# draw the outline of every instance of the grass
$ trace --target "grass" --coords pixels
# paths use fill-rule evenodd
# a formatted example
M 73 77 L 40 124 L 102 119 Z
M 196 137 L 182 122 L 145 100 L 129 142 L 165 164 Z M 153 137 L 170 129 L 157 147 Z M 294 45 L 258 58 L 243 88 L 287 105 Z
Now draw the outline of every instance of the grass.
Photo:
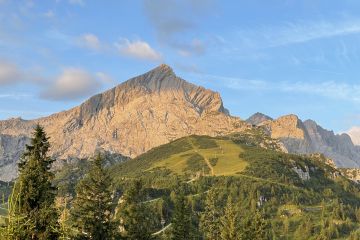
M 184 152 L 173 154 L 154 163 L 149 169 L 150 170 L 156 168 L 166 168 L 178 174 L 184 174 L 189 167 L 189 159 L 193 158 L 193 156 L 202 156 L 195 159 L 198 161 L 206 160 L 208 168 L 212 169 L 212 175 L 219 176 L 223 176 L 236 175 L 236 173 L 241 172 L 246 168 L 247 162 L 238 157 L 243 150 L 241 147 L 230 140 L 224 140 L 211 138 L 204 136 L 193 136 L 186 139 L 188 142 L 187 146 L 191 145 L 191 149 L 188 149 Z M 216 163 L 215 165 L 212 159 L 217 159 Z

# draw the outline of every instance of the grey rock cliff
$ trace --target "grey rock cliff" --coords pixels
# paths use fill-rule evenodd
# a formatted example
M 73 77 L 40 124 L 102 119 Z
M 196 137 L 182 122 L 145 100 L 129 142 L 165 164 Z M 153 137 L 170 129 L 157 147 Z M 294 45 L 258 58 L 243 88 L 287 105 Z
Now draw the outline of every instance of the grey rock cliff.
M 272 138 L 279 139 L 290 153 L 308 154 L 315 153 L 322 153 L 327 157 L 333 159 L 335 163 L 338 167 L 360 167 L 360 152 L 358 147 L 353 144 L 349 135 L 345 134 L 338 135 L 331 131 L 325 130 L 315 122 L 311 120 L 307 120 L 303 122 L 295 115 L 287 115 L 272 121 L 271 120 L 263 122 L 260 125 L 269 131 Z

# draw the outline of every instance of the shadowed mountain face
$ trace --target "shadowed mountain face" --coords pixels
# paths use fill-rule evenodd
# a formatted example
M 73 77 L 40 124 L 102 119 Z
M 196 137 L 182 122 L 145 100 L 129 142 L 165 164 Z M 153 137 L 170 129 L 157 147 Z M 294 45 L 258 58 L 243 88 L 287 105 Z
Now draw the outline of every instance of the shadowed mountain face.
M 131 79 L 103 93 L 93 96 L 78 107 L 43 118 L 27 121 L 19 118 L 0 121 L 0 135 L 6 135 L 14 141 L 20 136 L 30 136 L 34 126 L 38 123 L 44 127 L 50 138 L 52 156 L 59 159 L 78 158 L 83 158 L 91 156 L 98 150 L 117 153 L 134 158 L 152 148 L 181 137 L 194 134 L 216 136 L 241 131 L 249 125 L 235 117 L 231 117 L 224 107 L 219 93 L 191 84 L 176 76 L 171 68 L 166 65 L 162 65 L 146 73 Z M 20 144 L 18 148 L 11 148 L 10 153 L 11 158 L 0 155 L 0 167 L 15 169 L 19 154 L 23 148 Z M 0 180 L 8 180 L 13 178 L 15 170 L 8 174 L 0 172 Z
M 281 140 L 288 152 L 293 153 L 305 154 L 316 153 L 322 153 L 327 157 L 333 159 L 338 167 L 360 167 L 360 149 L 356 145 L 355 147 L 348 134 L 337 135 L 332 131 L 325 130 L 315 122 L 311 120 L 307 120 L 303 122 L 295 115 L 286 115 L 288 116 L 283 116 L 275 120 L 267 120 L 263 117 L 263 121 L 258 121 L 257 125 L 266 129 L 273 138 Z

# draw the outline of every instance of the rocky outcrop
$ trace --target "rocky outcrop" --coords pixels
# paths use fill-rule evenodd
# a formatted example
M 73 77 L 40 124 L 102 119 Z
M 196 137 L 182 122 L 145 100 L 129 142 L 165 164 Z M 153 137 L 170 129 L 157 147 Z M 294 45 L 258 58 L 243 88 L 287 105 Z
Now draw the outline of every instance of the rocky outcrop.
M 310 120 L 303 122 L 295 115 L 287 115 L 272 121 L 270 120 L 261 123 L 259 126 L 261 126 L 269 132 L 272 138 L 279 139 L 290 153 L 308 154 L 315 153 L 322 153 L 327 157 L 333 159 L 335 163 L 338 167 L 360 167 L 360 152 L 358 147 L 353 144 L 350 137 L 346 134 L 342 134 L 340 135 L 336 134 L 332 131 L 325 130 L 315 122 Z
M 256 113 L 249 117 L 246 121 L 247 122 L 250 124 L 257 126 L 262 123 L 269 120 L 273 120 L 272 118 L 262 113 L 256 112 L 258 113 Z
M 309 168 L 306 166 L 305 165 L 305 170 L 301 169 L 303 168 L 297 167 L 296 166 L 291 169 L 296 173 L 297 173 L 297 174 L 301 180 L 305 181 L 310 180 Z
M 360 169 L 358 168 L 342 168 L 344 169 L 340 169 L 341 174 L 347 178 L 357 183 L 360 183 Z
M 95 151 L 102 150 L 112 153 L 117 153 L 134 158 L 152 148 L 181 137 L 194 134 L 216 136 L 241 131 L 250 126 L 238 118 L 230 116 L 228 110 L 224 108 L 220 94 L 192 84 L 176 76 L 171 68 L 166 65 L 162 65 L 146 73 L 131 79 L 105 92 L 92 97 L 78 107 L 43 118 L 27 121 L 20 119 L 11 119 L 4 121 L 0 121 L 0 134 L 14 137 L 23 136 L 30 136 L 33 127 L 37 124 L 44 126 L 45 130 L 50 137 L 51 149 L 51 155 L 58 159 L 91 157 Z M 10 161 L 0 156 L 0 164 L 5 168 L 11 168 L 14 166 L 7 163 Z M 14 149 L 10 151 L 16 158 L 21 149 Z M 4 175 L 0 173 L 0 180 L 4 179 Z

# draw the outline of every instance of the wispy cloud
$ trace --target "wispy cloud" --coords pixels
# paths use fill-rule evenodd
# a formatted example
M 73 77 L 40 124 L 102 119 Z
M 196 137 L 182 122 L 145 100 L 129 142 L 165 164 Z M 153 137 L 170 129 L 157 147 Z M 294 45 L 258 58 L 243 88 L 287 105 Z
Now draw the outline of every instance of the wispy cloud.
M 267 25 L 249 30 L 243 29 L 237 32 L 237 36 L 241 42 L 242 45 L 256 47 L 275 47 L 287 45 L 304 43 L 315 40 L 343 36 L 353 34 L 360 34 L 360 18 L 346 18 L 348 19 L 343 19 L 331 21 L 326 21 L 322 20 L 318 21 L 309 21 L 287 22 L 282 25 L 272 26 Z
M 196 19 L 203 16 L 208 13 L 209 9 L 213 6 L 214 2 L 213 0 L 196 0 L 198 1 L 190 0 L 144 0 L 144 8 L 145 14 L 154 28 L 159 41 L 163 44 L 175 49 L 181 56 L 200 55 L 205 54 L 206 44 L 198 38 L 192 38 L 184 39 L 184 33 L 188 33 L 192 30 L 196 28 Z
M 83 5 L 85 5 L 85 1 L 83 0 L 68 0 L 69 3 L 73 5 L 85 6 Z
M 255 79 L 251 79 L 228 77 L 212 75 L 201 75 L 205 78 L 216 80 L 221 80 L 226 87 L 230 89 L 242 90 L 251 91 L 267 91 L 289 93 L 297 93 L 306 94 L 330 98 L 335 99 L 339 99 L 356 102 L 360 102 L 360 84 L 355 84 L 341 83 L 333 81 L 315 82 L 300 82 L 302 81 L 294 82 L 284 81 L 274 82 L 270 82 L 263 80 Z
M 23 93 L 10 93 L 8 94 L 0 94 L 0 99 L 12 99 L 19 100 L 29 98 L 31 98 L 35 95 Z
M 115 81 L 112 77 L 107 74 L 103 72 L 97 72 L 96 75 L 97 77 L 102 83 L 107 84 L 111 84 L 115 83 Z
M 21 81 L 23 74 L 19 68 L 15 64 L 5 60 L 0 60 L 0 86 L 2 85 L 6 85 L 13 84 L 13 83 Z
M 13 85 L 23 83 L 40 84 L 43 80 L 40 76 L 36 75 L 38 74 L 32 70 L 26 70 L 22 69 L 16 64 L 10 61 L 4 59 L 0 59 L 0 86 Z
M 144 60 L 159 61 L 162 59 L 162 55 L 150 46 L 147 42 L 140 40 L 131 41 L 125 38 L 124 38 L 114 44 L 120 53 L 120 54 L 134 58 L 140 59 Z
M 87 48 L 95 51 L 99 51 L 104 49 L 105 47 L 103 44 L 96 35 L 91 33 L 87 33 L 79 37 L 77 42 L 78 42 L 79 45 L 85 48 Z

